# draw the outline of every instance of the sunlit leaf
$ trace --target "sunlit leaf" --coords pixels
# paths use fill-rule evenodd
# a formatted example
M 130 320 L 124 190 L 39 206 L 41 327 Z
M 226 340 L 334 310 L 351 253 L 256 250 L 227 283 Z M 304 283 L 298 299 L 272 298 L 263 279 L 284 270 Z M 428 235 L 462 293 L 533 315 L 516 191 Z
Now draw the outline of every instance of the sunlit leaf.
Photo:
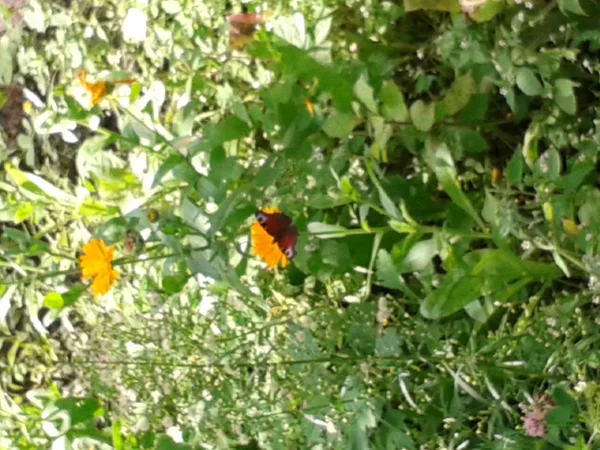
M 411 105 L 410 110 L 410 116 L 416 128 L 424 132 L 429 131 L 435 122 L 435 103 L 426 103 L 421 100 L 418 100 Z
M 542 84 L 541 83 L 535 74 L 530 68 L 522 67 L 517 70 L 516 79 L 516 83 L 519 88 L 524 93 L 529 96 L 537 96 L 541 94 L 543 90 Z

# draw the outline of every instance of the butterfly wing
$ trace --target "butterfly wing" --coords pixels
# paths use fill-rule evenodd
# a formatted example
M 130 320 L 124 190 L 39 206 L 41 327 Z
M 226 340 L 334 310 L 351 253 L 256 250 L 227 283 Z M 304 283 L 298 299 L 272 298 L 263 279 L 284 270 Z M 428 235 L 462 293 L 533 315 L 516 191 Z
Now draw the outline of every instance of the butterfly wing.
M 298 237 L 298 231 L 296 226 L 292 224 L 283 236 L 277 240 L 277 243 L 282 252 L 285 254 L 288 259 L 292 259 L 296 254 L 296 245 Z
M 255 215 L 256 219 L 263 228 L 270 235 L 276 240 L 283 236 L 293 223 L 290 217 L 280 212 L 270 213 L 259 211 Z
M 279 212 L 269 213 L 262 211 L 258 211 L 255 215 L 258 222 L 273 239 L 278 245 L 281 250 L 288 258 L 292 258 L 296 254 L 295 247 L 298 236 L 298 231 L 296 227 L 289 216 Z

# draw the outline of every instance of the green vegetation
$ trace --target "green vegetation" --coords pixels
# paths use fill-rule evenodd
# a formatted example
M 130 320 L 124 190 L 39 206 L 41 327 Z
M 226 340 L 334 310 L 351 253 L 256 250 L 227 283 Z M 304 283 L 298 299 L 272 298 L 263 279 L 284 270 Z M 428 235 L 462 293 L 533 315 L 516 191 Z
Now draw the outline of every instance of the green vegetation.
M 0 5 L 7 29 L 0 39 L 0 381 L 0 448 L 228 449 L 578 449 L 600 449 L 600 193 L 597 167 L 600 148 L 600 3 L 595 0 L 414 0 L 394 1 L 306 0 L 241 4 L 212 0 L 31 1 L 20 9 Z M 256 210 L 277 205 L 298 227 L 297 254 L 288 267 L 270 270 L 252 250 L 250 231 Z M 112 266 L 120 275 L 104 295 L 93 295 L 90 280 L 82 281 L 79 257 L 106 274 L 112 258 L 93 252 L 94 238 L 114 247 Z

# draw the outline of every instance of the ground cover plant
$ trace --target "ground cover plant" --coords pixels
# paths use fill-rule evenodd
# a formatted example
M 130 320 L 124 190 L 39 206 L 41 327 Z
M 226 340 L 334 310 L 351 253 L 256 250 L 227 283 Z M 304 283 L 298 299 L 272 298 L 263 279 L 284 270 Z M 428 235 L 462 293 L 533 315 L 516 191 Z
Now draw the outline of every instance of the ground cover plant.
M 592 0 L 530 1 L 463 0 L 226 2 L 216 0 L 0 2 L 0 177 L 0 448 L 237 449 L 600 449 L 599 330 L 600 290 L 600 195 L 597 165 L 600 146 L 600 4 Z

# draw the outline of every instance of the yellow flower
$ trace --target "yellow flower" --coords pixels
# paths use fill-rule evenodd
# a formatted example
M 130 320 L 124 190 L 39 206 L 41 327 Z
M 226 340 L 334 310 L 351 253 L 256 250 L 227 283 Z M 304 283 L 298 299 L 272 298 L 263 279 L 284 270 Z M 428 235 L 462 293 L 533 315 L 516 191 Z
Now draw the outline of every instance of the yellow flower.
M 113 270 L 112 263 L 114 256 L 115 246 L 107 247 L 104 241 L 100 239 L 92 239 L 88 244 L 83 247 L 83 251 L 84 255 L 80 256 L 80 265 L 82 273 L 82 281 L 94 278 L 91 288 L 92 292 L 96 295 L 104 295 L 108 293 L 115 281 L 121 277 L 117 271 Z
M 274 237 L 270 235 L 262 225 L 257 220 L 251 227 L 251 232 L 252 244 L 254 253 L 265 261 L 269 268 L 273 268 L 280 264 L 285 268 L 288 264 L 289 260 L 279 247 Z M 271 208 L 263 208 L 262 212 L 269 214 L 281 212 L 278 208 L 275 207 Z

